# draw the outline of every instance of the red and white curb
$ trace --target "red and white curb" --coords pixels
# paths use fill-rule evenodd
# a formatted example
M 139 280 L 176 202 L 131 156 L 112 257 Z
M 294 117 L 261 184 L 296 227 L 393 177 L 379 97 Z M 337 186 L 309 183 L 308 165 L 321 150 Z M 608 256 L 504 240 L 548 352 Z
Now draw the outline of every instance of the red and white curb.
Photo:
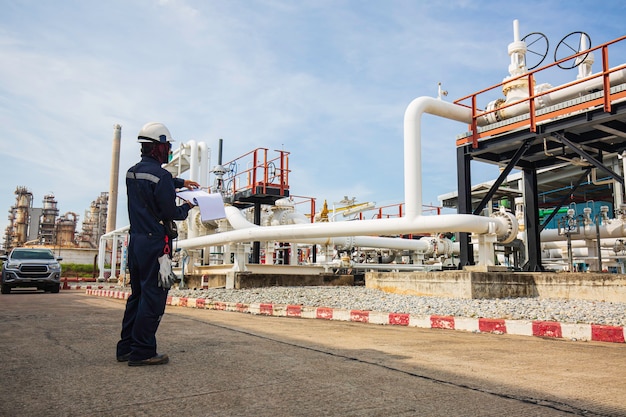
M 63 290 L 81 290 L 102 289 L 115 289 L 117 285 L 101 284 L 77 284 L 75 285 L 62 285 L 60 289 Z
M 260 303 L 251 304 L 227 302 L 210 301 L 200 298 L 176 297 L 168 296 L 166 304 L 172 306 L 236 312 L 270 316 L 304 318 L 344 321 L 386 325 L 395 325 L 422 328 L 456 330 L 483 333 L 503 334 L 568 339 L 575 341 L 589 341 L 625 343 L 626 327 L 590 324 L 575 324 L 545 321 L 536 321 L 461 317 L 429 315 L 416 315 L 405 313 L 390 313 L 317 307 L 310 307 L 298 305 L 283 305 Z M 126 300 L 131 293 L 126 291 L 99 289 L 87 289 L 86 294 Z

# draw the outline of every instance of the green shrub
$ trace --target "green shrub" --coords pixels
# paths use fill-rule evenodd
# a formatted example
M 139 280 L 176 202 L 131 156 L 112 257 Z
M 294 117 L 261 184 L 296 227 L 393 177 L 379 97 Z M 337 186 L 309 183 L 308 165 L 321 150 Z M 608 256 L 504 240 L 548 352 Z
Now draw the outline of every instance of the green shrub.
M 94 264 L 79 264 L 69 263 L 67 264 L 62 264 L 62 275 L 67 276 L 69 275 L 74 276 L 82 276 L 91 277 L 94 273 Z M 95 271 L 97 273 L 97 267 Z

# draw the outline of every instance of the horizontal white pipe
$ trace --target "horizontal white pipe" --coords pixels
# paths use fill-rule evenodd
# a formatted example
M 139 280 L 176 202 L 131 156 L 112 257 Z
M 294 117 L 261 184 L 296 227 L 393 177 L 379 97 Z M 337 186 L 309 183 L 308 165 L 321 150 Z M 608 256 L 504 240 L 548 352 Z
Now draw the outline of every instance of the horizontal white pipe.
M 622 238 L 626 237 L 626 223 L 620 219 L 613 219 L 610 223 L 599 226 L 600 237 L 601 239 L 614 238 Z M 578 234 L 571 233 L 571 238 L 575 240 L 584 239 L 597 239 L 596 225 L 593 225 L 588 227 L 580 227 Z M 568 239 L 566 235 L 560 235 L 558 229 L 544 229 L 540 235 L 541 242 L 563 241 Z
M 400 218 L 324 223 L 274 226 L 242 229 L 193 238 L 179 241 L 177 245 L 182 248 L 190 248 L 239 242 L 272 240 L 288 242 L 296 242 L 301 239 L 339 237 L 361 235 L 373 235 L 435 233 L 445 231 L 454 233 L 459 232 L 475 233 L 480 234 L 495 233 L 499 235 L 506 233 L 508 227 L 503 220 L 465 214 L 457 215 L 422 216 L 412 219 L 406 217 Z
M 461 232 L 482 234 L 493 233 L 500 235 L 507 233 L 508 226 L 503 220 L 496 218 L 489 218 L 467 214 L 428 216 L 421 216 L 422 203 L 421 142 L 421 115 L 427 113 L 466 123 L 471 123 L 471 109 L 429 97 L 419 97 L 412 101 L 406 109 L 404 119 L 404 170 L 406 215 L 402 218 L 367 220 L 360 221 L 287 225 L 253 228 L 247 228 L 178 241 L 178 247 L 189 248 L 238 242 L 272 240 L 291 242 L 296 242 L 300 239 L 342 237 L 348 236 L 451 232 Z
M 541 242 L 541 250 L 561 250 L 567 247 L 568 244 L 566 240 L 559 241 Z M 596 247 L 596 242 L 589 240 L 579 240 L 574 238 L 570 243 L 572 247 L 587 247 L 591 244 Z M 601 248 L 611 248 L 615 247 L 618 239 L 601 239 L 600 244 Z
M 594 91 L 603 89 L 603 77 L 596 77 L 586 81 L 549 93 L 535 99 L 535 106 L 536 110 L 569 100 Z M 524 114 L 529 113 L 529 105 L 528 100 L 497 111 L 499 120 L 503 120 Z M 626 82 L 626 69 L 623 69 L 613 72 L 609 75 L 610 85 L 613 86 Z M 476 120 L 481 127 L 493 123 L 497 120 L 495 113 L 490 113 Z M 488 109 L 493 107 L 495 102 L 488 104 Z
M 332 238 L 304 238 L 288 241 L 294 243 L 304 243 L 325 245 L 332 246 L 339 246 L 343 248 L 360 247 L 366 247 L 385 248 L 407 250 L 415 250 L 421 252 L 426 252 L 431 247 L 427 241 L 392 238 L 369 236 L 343 236 Z M 237 230 L 262 227 L 250 222 L 244 217 L 240 210 L 232 206 L 227 206 L 225 209 L 228 220 L 232 227 Z M 308 219 L 300 213 L 292 212 L 287 215 L 295 224 L 309 224 Z
M 565 248 L 564 250 L 560 251 L 554 249 L 549 251 L 542 252 L 542 259 L 567 259 L 567 249 Z M 597 255 L 590 256 L 588 248 L 582 247 L 572 248 L 572 256 L 575 258 L 582 258 L 597 259 Z M 601 250 L 602 258 L 606 258 L 617 255 L 614 252 L 606 248 Z
M 321 265 L 330 268 L 347 268 L 355 270 L 363 270 L 408 271 L 416 271 L 433 270 L 439 268 L 424 264 L 386 264 L 374 263 L 370 264 L 366 263 L 356 263 L 352 262 L 349 266 L 345 266 L 339 261 L 329 263 Z

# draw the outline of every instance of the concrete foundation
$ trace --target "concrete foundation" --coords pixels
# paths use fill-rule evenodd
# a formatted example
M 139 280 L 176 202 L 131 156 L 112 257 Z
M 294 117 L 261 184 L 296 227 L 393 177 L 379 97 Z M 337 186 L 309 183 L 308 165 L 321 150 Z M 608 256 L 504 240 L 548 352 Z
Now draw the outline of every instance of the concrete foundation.
M 545 273 L 454 271 L 440 271 L 436 272 L 368 272 L 365 276 L 366 287 L 379 289 L 387 292 L 425 296 L 477 299 L 484 298 L 500 298 L 533 297 L 563 299 L 578 299 L 615 302 L 626 302 L 626 276 L 615 274 L 581 273 Z
M 626 302 L 626 275 L 618 274 L 547 272 L 512 272 L 500 267 L 469 267 L 462 271 L 400 272 L 365 272 L 365 287 L 379 289 L 388 292 L 426 296 L 475 299 L 533 297 L 563 299 L 578 299 L 615 302 Z M 234 271 L 232 265 L 203 266 L 194 275 L 185 275 L 184 283 L 186 288 L 230 288 L 239 289 L 274 286 L 318 286 L 355 285 L 355 277 L 351 275 L 337 275 L 326 271 L 320 267 L 308 267 L 279 265 L 247 265 L 246 271 Z M 362 276 L 357 277 L 362 281 Z
M 256 288 L 260 287 L 279 286 L 329 286 L 354 285 L 354 277 L 350 275 L 321 274 L 301 275 L 263 274 L 248 272 L 234 272 L 234 289 Z M 185 288 L 215 288 L 226 287 L 227 279 L 227 274 L 205 274 L 201 276 L 199 275 L 185 276 Z

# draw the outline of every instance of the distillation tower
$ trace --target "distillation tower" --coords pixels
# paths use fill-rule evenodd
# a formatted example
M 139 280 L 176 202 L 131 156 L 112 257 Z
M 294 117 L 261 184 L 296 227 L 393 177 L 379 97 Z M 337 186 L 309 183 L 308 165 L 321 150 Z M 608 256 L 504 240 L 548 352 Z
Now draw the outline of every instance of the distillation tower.
M 57 207 L 57 202 L 53 194 L 44 195 L 42 212 L 39 224 L 39 242 L 43 245 L 53 245 L 56 240 L 56 235 L 55 224 L 59 211 Z
M 106 233 L 109 194 L 106 192 L 102 192 L 96 200 L 92 201 L 89 210 L 85 211 L 85 216 L 82 225 L 82 231 L 78 239 L 79 247 L 90 248 L 97 248 L 100 237 Z

